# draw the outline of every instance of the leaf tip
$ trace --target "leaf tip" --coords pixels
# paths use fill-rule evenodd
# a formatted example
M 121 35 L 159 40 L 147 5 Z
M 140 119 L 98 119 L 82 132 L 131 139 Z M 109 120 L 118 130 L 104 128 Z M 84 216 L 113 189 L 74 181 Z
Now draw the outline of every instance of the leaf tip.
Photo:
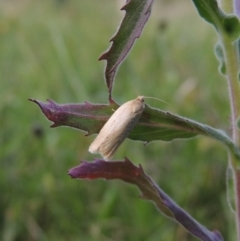
M 59 121 L 57 121 L 56 114 L 58 107 L 56 103 L 52 100 L 51 99 L 47 99 L 47 103 L 42 102 L 35 99 L 29 98 L 29 101 L 31 101 L 37 104 L 41 110 L 48 120 L 52 121 L 53 123 L 50 127 L 52 128 L 57 127 L 61 125 Z
M 60 126 L 55 123 L 55 122 L 49 127 L 54 128 Z
M 110 52 L 106 52 L 104 53 L 100 56 L 98 60 L 100 61 L 103 60 L 107 60 L 108 56 L 108 53 Z
M 85 135 L 86 137 L 92 134 L 94 134 L 89 131 L 87 131 L 87 133 Z
M 77 178 L 77 169 L 76 168 L 72 168 L 70 169 L 69 169 L 67 174 L 72 178 Z

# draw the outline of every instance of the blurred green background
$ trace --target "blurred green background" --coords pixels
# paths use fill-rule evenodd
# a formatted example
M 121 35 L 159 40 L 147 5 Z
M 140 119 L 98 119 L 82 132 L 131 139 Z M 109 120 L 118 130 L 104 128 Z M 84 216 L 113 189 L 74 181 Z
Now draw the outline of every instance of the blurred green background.
M 44 101 L 48 98 L 60 103 L 91 101 L 96 103 L 107 103 L 108 94 L 103 75 L 105 63 L 96 59 L 109 47 L 109 40 L 113 35 L 124 13 L 119 10 L 124 1 L 52 0 L 33 1 L 29 0 L 0 0 L 0 9 L 0 153 L 0 241 L 73 241 L 77 240 L 98 241 L 115 241 L 198 240 L 189 234 L 179 225 L 160 214 L 152 203 L 139 199 L 139 190 L 120 181 L 107 182 L 100 180 L 90 182 L 71 179 L 67 174 L 67 170 L 79 164 L 79 160 L 93 160 L 94 156 L 88 153 L 88 147 L 95 136 L 85 137 L 83 132 L 68 128 L 49 129 L 51 123 L 46 120 L 38 107 L 27 100 L 33 98 Z M 229 117 L 229 107 L 227 99 L 227 87 L 224 79 L 218 72 L 218 65 L 213 49 L 217 39 L 214 29 L 200 18 L 191 2 L 186 0 L 178 1 L 157 0 L 153 7 L 153 12 L 141 36 L 117 73 L 113 94 L 114 99 L 120 104 L 134 98 L 139 94 L 163 99 L 168 105 L 155 100 L 146 100 L 152 106 L 188 117 L 228 131 Z M 128 140 L 122 145 L 116 155 L 116 159 L 122 159 L 125 155 L 136 164 L 141 164 L 147 173 L 181 206 L 210 229 L 219 229 L 227 240 L 233 239 L 234 233 L 233 217 L 226 200 L 225 174 L 227 165 L 227 157 L 226 150 L 222 145 L 204 137 L 199 137 L 188 141 L 177 140 L 171 143 L 154 142 L 144 147 L 142 143 Z

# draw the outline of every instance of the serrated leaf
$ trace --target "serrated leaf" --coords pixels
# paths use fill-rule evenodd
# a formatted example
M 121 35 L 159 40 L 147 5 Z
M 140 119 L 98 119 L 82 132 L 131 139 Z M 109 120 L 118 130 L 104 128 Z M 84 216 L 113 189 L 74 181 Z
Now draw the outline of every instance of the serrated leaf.
M 49 120 L 53 122 L 53 125 L 50 127 L 67 126 L 79 129 L 87 132 L 87 135 L 90 135 L 94 133 L 98 133 L 99 131 L 113 113 L 113 110 L 119 107 L 115 102 L 111 100 L 109 105 L 103 104 L 92 104 L 88 102 L 83 103 L 79 104 L 58 104 L 52 100 L 48 100 L 47 103 L 32 99 L 28 99 L 37 104 L 41 109 L 44 114 Z
M 237 17 L 232 15 L 227 15 L 219 8 L 216 0 L 192 0 L 194 4 L 198 11 L 199 15 L 203 18 L 208 22 L 214 26 L 217 31 L 222 31 L 230 37 L 232 41 L 233 41 L 239 38 L 240 34 L 240 26 L 239 21 Z
M 130 50 L 134 42 L 140 35 L 145 24 L 150 16 L 153 0 L 129 0 L 126 4 L 121 10 L 125 10 L 126 13 L 115 36 L 110 40 L 112 44 L 109 50 L 100 57 L 99 60 L 103 60 L 103 59 L 107 61 L 107 65 L 105 71 L 105 77 L 108 88 L 110 98 L 113 85 L 115 74 L 119 65 L 123 60 L 126 56 Z
M 150 107 L 145 104 L 145 108 L 139 121 L 128 137 L 129 139 L 147 142 L 158 140 L 167 141 L 171 141 L 175 139 L 185 139 L 194 137 L 200 134 L 210 137 L 223 143 L 226 145 L 240 158 L 240 151 L 233 143 L 231 139 L 227 136 L 225 132 L 187 118 L 182 117 L 171 113 Z M 88 134 L 98 133 L 106 122 L 117 108 L 120 106 L 111 100 L 109 105 L 103 104 L 92 104 L 88 102 L 80 104 L 58 104 L 51 100 L 46 103 L 32 99 L 30 100 L 37 103 L 47 118 L 54 123 L 51 127 L 66 126 L 73 127 L 88 132 Z
M 173 201 L 150 177 L 145 174 L 141 166 L 138 167 L 136 166 L 126 158 L 124 162 L 117 161 L 113 162 L 108 162 L 101 160 L 96 160 L 92 162 L 83 162 L 78 166 L 71 169 L 68 173 L 72 178 L 88 179 L 92 180 L 100 178 L 103 178 L 108 180 L 119 179 L 125 182 L 136 185 L 140 189 L 142 193 L 142 197 L 147 200 L 154 202 L 161 212 L 167 216 L 175 220 L 182 225 L 192 234 L 202 240 L 207 241 L 224 241 L 219 231 L 210 231 L 205 227 L 199 223 Z

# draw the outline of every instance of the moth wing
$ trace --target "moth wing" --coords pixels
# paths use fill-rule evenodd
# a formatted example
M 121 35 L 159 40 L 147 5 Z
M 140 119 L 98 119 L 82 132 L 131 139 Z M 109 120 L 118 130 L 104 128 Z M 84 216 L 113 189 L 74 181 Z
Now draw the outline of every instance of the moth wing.
M 140 115 L 134 115 L 135 119 L 131 118 L 130 122 L 129 120 L 124 118 L 120 121 L 119 122 L 113 132 L 107 133 L 107 135 L 103 135 L 104 139 L 103 137 L 100 141 L 99 139 L 99 144 L 98 153 L 102 155 L 105 160 L 110 160 L 113 156 L 116 151 L 121 144 L 126 138 L 129 134 L 135 125 Z
M 89 152 L 93 153 L 94 154 L 98 154 L 100 149 L 100 146 L 104 143 L 106 138 L 109 134 L 109 131 L 107 126 L 104 126 L 101 130 L 97 136 L 91 144 L 89 148 Z
M 120 134 L 121 133 L 123 128 L 124 128 L 124 124 L 127 120 L 123 120 L 119 121 L 118 117 L 116 118 L 108 121 L 101 130 L 98 135 L 91 144 L 88 151 L 94 154 L 100 154 L 105 158 L 104 156 L 109 154 L 105 154 L 103 153 L 107 153 L 113 148 L 117 149 L 117 148 L 122 142 L 122 140 L 119 140 Z M 118 141 L 120 143 L 117 145 Z
M 109 119 L 100 131 L 98 135 L 92 143 L 89 148 L 89 152 L 96 154 L 101 154 L 105 160 L 110 160 L 113 156 L 117 149 L 125 139 L 128 135 L 137 122 L 144 108 L 144 104 L 138 102 L 136 107 L 136 100 L 132 100 L 127 102 L 118 108 Z
M 112 134 L 112 133 L 116 133 L 123 128 L 123 124 L 126 122 L 129 117 L 129 101 L 118 108 L 109 119 L 105 124 L 100 131 L 98 135 L 91 144 L 88 151 L 94 154 L 101 154 L 99 151 L 100 146 L 106 141 L 108 140 L 109 136 L 113 135 Z
M 107 138 L 104 143 L 100 146 L 99 150 L 99 154 L 101 154 L 101 155 L 104 159 L 108 161 L 111 160 L 116 151 L 122 142 L 122 140 L 112 141 L 112 139 L 111 138 Z

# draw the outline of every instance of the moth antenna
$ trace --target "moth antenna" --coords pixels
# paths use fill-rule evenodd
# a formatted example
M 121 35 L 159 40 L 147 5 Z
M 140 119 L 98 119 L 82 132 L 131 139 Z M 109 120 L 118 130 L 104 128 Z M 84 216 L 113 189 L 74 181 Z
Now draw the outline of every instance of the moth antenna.
M 162 102 L 166 104 L 171 105 L 169 103 L 161 99 L 153 97 L 144 96 L 144 98 L 149 99 L 154 99 Z

